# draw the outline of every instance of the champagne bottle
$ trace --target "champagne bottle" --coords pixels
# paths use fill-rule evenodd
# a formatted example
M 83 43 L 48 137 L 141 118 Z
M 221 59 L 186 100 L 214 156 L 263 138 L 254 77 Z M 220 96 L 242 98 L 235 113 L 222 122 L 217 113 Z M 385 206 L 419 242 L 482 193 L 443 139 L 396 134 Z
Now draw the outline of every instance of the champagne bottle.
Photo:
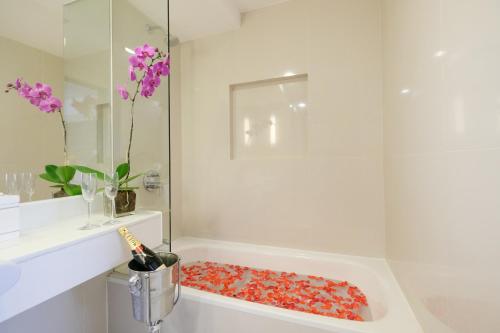
M 132 254 L 135 261 L 140 264 L 143 269 L 149 271 L 155 271 L 166 267 L 160 257 L 153 251 L 147 247 L 138 240 L 130 233 L 126 227 L 122 227 L 118 229 L 118 231 L 122 237 L 126 240 L 129 245 L 131 249 Z

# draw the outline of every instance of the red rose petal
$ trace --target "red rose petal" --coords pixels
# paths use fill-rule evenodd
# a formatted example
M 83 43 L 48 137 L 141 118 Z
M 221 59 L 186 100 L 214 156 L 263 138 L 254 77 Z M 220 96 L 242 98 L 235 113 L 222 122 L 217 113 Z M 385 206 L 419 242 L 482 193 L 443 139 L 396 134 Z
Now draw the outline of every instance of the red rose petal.
M 344 281 L 336 281 L 313 275 L 303 276 L 295 273 L 279 272 L 255 269 L 243 266 L 207 262 L 186 263 L 182 268 L 182 276 L 181 285 L 221 295 L 292 310 L 325 316 L 350 320 L 363 321 L 361 313 L 368 305 L 366 297 L 359 288 Z

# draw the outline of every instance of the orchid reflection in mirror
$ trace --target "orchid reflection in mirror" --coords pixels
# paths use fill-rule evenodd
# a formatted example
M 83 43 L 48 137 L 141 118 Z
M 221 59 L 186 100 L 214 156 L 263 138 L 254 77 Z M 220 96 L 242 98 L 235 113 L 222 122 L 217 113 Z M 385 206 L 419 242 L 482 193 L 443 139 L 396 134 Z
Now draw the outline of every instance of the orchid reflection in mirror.
M 81 182 L 82 198 L 86 201 L 88 208 L 87 224 L 80 228 L 80 230 L 89 230 L 94 229 L 100 227 L 100 225 L 94 224 L 91 223 L 91 217 L 92 213 L 91 208 L 96 195 L 97 189 L 97 175 L 94 173 L 82 173 L 81 178 Z
M 106 225 L 114 225 L 120 222 L 116 219 L 115 199 L 118 193 L 119 185 L 120 179 L 119 181 L 119 176 L 118 172 L 114 172 L 112 176 L 105 177 L 105 184 L 104 191 L 106 196 L 111 202 L 111 219 L 103 224 Z
M 26 196 L 28 202 L 32 201 L 32 198 L 35 193 L 35 175 L 31 172 L 23 172 L 21 175 L 21 183 L 22 191 Z
M 66 166 L 47 165 L 45 168 L 45 173 L 39 175 L 40 178 L 53 184 L 51 187 L 60 190 L 57 192 L 53 193 L 53 197 L 56 198 L 80 195 L 81 193 L 81 186 L 76 184 L 71 183 L 74 177 L 77 169 L 73 166 L 64 165 Z
M 42 112 L 49 113 L 57 112 L 59 114 L 63 130 L 64 150 L 64 165 L 68 165 L 67 136 L 67 130 L 62 108 L 62 103 L 60 99 L 52 95 L 52 87 L 48 84 L 37 82 L 33 87 L 21 78 L 19 78 L 13 83 L 8 83 L 5 90 L 5 94 L 13 90 L 17 91 L 18 95 L 28 101 Z

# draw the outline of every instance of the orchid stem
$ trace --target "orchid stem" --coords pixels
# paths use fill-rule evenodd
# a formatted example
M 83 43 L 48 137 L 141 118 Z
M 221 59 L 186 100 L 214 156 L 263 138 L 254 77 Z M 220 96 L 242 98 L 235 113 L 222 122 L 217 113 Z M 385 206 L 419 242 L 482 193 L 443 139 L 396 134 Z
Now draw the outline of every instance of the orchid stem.
M 67 129 L 65 120 L 61 109 L 59 109 L 58 112 L 60 116 L 63 129 L 64 147 L 64 164 L 67 165 L 68 165 L 69 161 L 68 159 L 67 142 Z
M 127 155 L 127 159 L 128 169 L 126 177 L 126 179 L 128 179 L 130 175 L 131 165 L 131 160 L 130 156 L 132 143 L 134 127 L 134 111 L 135 101 L 137 96 L 139 92 L 140 85 L 143 80 L 145 76 L 143 73 L 143 77 L 137 83 L 136 90 L 133 97 L 131 99 L 131 107 L 130 111 L 131 117 L 131 125 L 129 137 L 129 141 Z
M 142 76 L 142 77 L 137 83 L 135 92 L 133 96 L 130 100 L 131 100 L 131 107 L 130 111 L 131 117 L 131 125 L 129 137 L 129 141 L 127 153 L 127 158 L 128 170 L 126 176 L 126 180 L 129 178 L 131 169 L 131 156 L 130 158 L 133 135 L 134 127 L 134 109 L 136 98 L 139 92 L 141 84 L 143 81 L 149 68 L 153 65 L 156 60 L 161 59 L 161 55 L 159 55 L 159 56 L 151 60 L 151 62 L 147 67 Z M 128 183 L 126 183 L 127 188 L 128 187 Z

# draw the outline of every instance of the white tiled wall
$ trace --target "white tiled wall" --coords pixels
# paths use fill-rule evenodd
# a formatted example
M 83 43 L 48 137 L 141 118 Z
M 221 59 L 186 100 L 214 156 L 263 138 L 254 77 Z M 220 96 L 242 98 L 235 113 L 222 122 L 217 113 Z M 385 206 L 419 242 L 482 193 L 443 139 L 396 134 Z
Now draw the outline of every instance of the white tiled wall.
M 387 232 L 387 251 L 393 269 L 413 305 L 426 332 L 490 333 L 500 331 L 499 307 L 500 279 L 499 261 L 500 217 L 500 62 L 500 2 L 483 0 L 474 1 L 426 0 L 385 0 L 383 13 L 385 66 L 384 97 L 385 169 Z
M 231 159 L 297 158 L 303 158 L 307 150 L 307 132 L 308 86 L 307 75 L 294 75 L 294 76 L 242 84 L 232 85 L 230 89 L 230 117 L 231 121 L 230 130 Z
M 371 256 L 383 256 L 385 240 L 383 205 L 382 124 L 382 99 L 380 2 L 369 0 L 295 0 L 245 14 L 239 30 L 181 44 L 180 64 L 182 133 L 173 139 L 174 159 L 182 157 L 182 189 L 174 187 L 173 197 L 182 195 L 182 211 L 173 209 L 174 225 L 182 225 L 184 235 Z M 230 159 L 230 128 L 229 85 L 275 78 L 292 74 L 308 74 L 307 143 L 305 156 L 289 158 L 281 156 L 277 158 Z M 179 110 L 173 110 L 175 118 Z

